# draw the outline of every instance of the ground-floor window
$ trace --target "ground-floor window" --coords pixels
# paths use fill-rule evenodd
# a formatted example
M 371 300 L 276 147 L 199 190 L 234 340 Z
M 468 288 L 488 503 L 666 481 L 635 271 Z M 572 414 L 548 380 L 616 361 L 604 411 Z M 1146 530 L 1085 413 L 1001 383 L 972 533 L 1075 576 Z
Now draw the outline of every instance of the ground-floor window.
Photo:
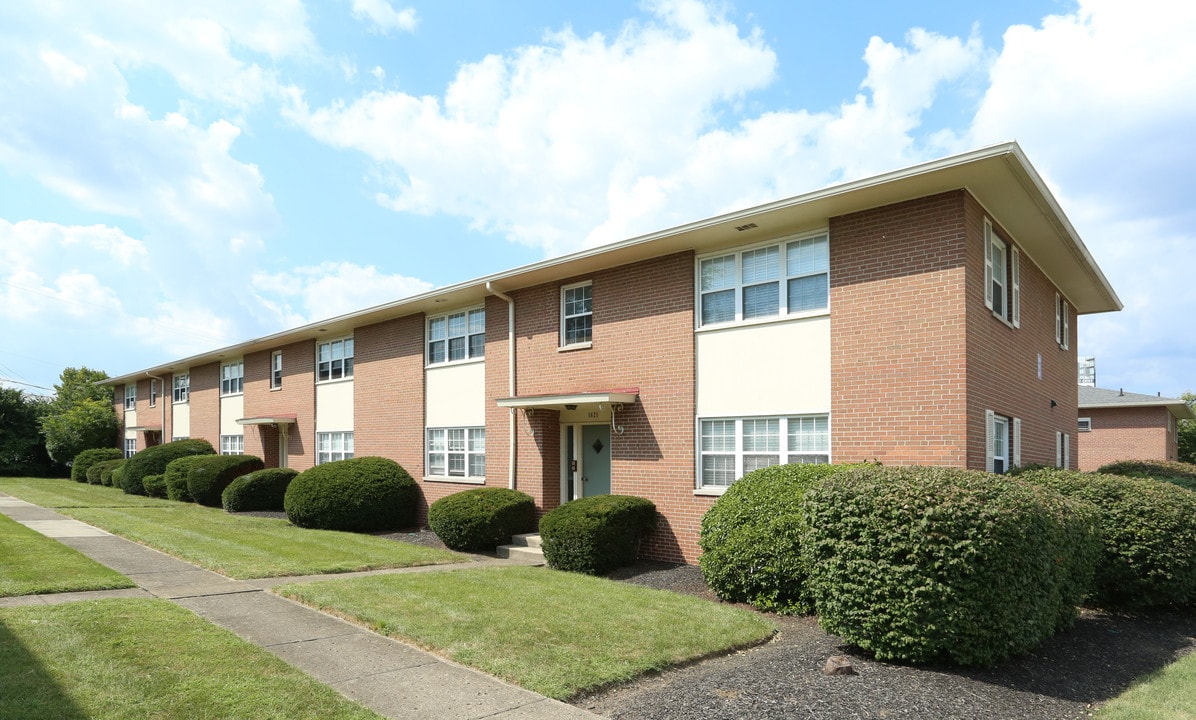
M 318 464 L 354 458 L 354 432 L 323 432 L 317 434 L 317 455 L 316 460 Z
M 991 410 L 986 410 L 986 471 L 1003 474 L 1013 468 L 1021 465 L 1021 422 L 1019 418 L 1001 415 Z
M 225 455 L 240 455 L 244 454 L 244 439 L 243 435 L 222 435 L 220 438 L 220 454 Z
M 137 451 L 136 442 L 136 438 L 126 438 L 124 441 L 124 458 L 131 458 Z
M 485 478 L 485 427 L 480 427 L 462 428 L 427 428 L 427 476 L 438 477 Z
M 725 488 L 745 474 L 759 468 L 788 463 L 829 463 L 830 434 L 828 414 L 799 416 L 702 419 L 699 424 L 699 488 Z

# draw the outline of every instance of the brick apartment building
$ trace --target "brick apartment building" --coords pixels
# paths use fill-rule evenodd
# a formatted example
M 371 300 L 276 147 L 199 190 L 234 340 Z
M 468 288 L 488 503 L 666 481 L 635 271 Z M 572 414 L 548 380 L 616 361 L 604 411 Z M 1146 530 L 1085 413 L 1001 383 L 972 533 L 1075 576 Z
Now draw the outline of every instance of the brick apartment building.
M 1093 471 L 1106 464 L 1126 460 L 1151 460 L 1178 461 L 1178 420 L 1196 418 L 1192 410 L 1182 399 L 1167 398 L 1080 385 L 1078 399 L 1078 426 L 1079 470 Z
M 1121 309 L 1119 299 L 1019 146 L 1010 142 L 545 261 L 113 378 L 128 453 L 168 439 L 204 437 L 223 452 L 245 452 L 296 470 L 354 455 L 394 458 L 418 479 L 426 505 L 445 495 L 476 486 L 511 486 L 530 494 L 544 511 L 570 499 L 609 492 L 644 496 L 657 504 L 661 520 L 643 553 L 657 559 L 695 562 L 700 518 L 729 484 L 749 470 L 775 463 L 877 461 L 887 464 L 934 464 L 1002 471 L 1013 464 L 1076 464 L 1076 316 Z

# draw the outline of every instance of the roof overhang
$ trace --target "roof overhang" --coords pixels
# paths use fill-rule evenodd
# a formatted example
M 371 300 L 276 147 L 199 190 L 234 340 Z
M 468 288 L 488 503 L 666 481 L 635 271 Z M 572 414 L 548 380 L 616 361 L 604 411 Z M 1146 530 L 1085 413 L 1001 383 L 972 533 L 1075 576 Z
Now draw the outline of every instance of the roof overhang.
M 583 406 L 627 404 L 634 403 L 638 396 L 638 387 L 601 392 L 580 392 L 560 394 L 525 396 L 497 399 L 497 406 L 507 408 L 532 409 L 573 410 Z
M 1083 403 L 1078 404 L 1078 410 L 1107 409 L 1128 409 L 1148 407 L 1159 407 L 1168 409 L 1177 419 L 1196 419 L 1196 414 L 1188 404 L 1179 400 L 1167 398 L 1161 398 L 1157 400 L 1152 400 L 1128 402 L 1105 402 Z
M 477 303 L 490 294 L 487 284 L 504 293 L 683 251 L 705 253 L 827 227 L 831 218 L 954 190 L 966 189 L 993 215 L 1030 258 L 1063 293 L 1079 315 L 1120 310 L 1123 305 L 1044 182 L 1016 142 L 1007 142 L 742 210 L 546 260 L 431 291 L 109 379 L 100 384 L 116 385 L 154 373 L 165 375 L 205 364 L 232 360 L 254 352 L 351 333 L 356 328 L 419 313 L 433 313 Z
M 287 425 L 296 423 L 297 418 L 296 414 L 277 414 L 275 415 L 269 415 L 240 418 L 235 420 L 236 423 L 243 426 L 248 425 Z

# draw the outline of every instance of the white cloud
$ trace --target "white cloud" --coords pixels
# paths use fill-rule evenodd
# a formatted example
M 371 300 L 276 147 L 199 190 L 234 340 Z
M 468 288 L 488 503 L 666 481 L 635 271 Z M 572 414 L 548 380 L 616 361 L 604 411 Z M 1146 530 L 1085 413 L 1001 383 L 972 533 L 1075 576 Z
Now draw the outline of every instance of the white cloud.
M 379 272 L 375 266 L 361 266 L 347 262 L 327 262 L 316 266 L 308 266 L 277 273 L 258 273 L 253 276 L 252 283 L 255 295 L 261 304 L 271 309 L 285 327 L 292 327 L 390 302 L 433 289 L 431 284 L 416 278 Z
M 413 32 L 418 22 L 416 11 L 412 8 L 406 8 L 396 11 L 387 0 L 352 0 L 352 15 L 357 20 L 371 23 L 373 30 L 387 35 L 392 31 Z

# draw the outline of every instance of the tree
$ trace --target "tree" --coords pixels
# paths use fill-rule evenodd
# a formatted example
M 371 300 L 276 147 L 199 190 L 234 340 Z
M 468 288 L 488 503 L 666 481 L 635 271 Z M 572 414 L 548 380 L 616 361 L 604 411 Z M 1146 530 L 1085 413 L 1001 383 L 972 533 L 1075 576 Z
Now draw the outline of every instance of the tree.
M 49 456 L 61 463 L 71 462 L 78 453 L 88 449 L 115 446 L 120 432 L 120 421 L 112 407 L 113 391 L 111 387 L 96 384 L 108 377 L 103 371 L 68 367 L 60 375 L 60 384 L 55 385 L 57 396 L 50 404 L 49 410 L 41 420 L 41 426 Z
M 1180 420 L 1178 424 L 1178 461 L 1189 463 L 1196 463 L 1196 420 Z M 1191 408 L 1196 409 L 1196 393 L 1186 392 L 1180 396 Z
M 45 476 L 62 474 L 63 469 L 51 459 L 47 452 L 44 440 L 39 430 L 39 421 L 48 409 L 49 402 L 14 388 L 0 388 L 0 476 Z

